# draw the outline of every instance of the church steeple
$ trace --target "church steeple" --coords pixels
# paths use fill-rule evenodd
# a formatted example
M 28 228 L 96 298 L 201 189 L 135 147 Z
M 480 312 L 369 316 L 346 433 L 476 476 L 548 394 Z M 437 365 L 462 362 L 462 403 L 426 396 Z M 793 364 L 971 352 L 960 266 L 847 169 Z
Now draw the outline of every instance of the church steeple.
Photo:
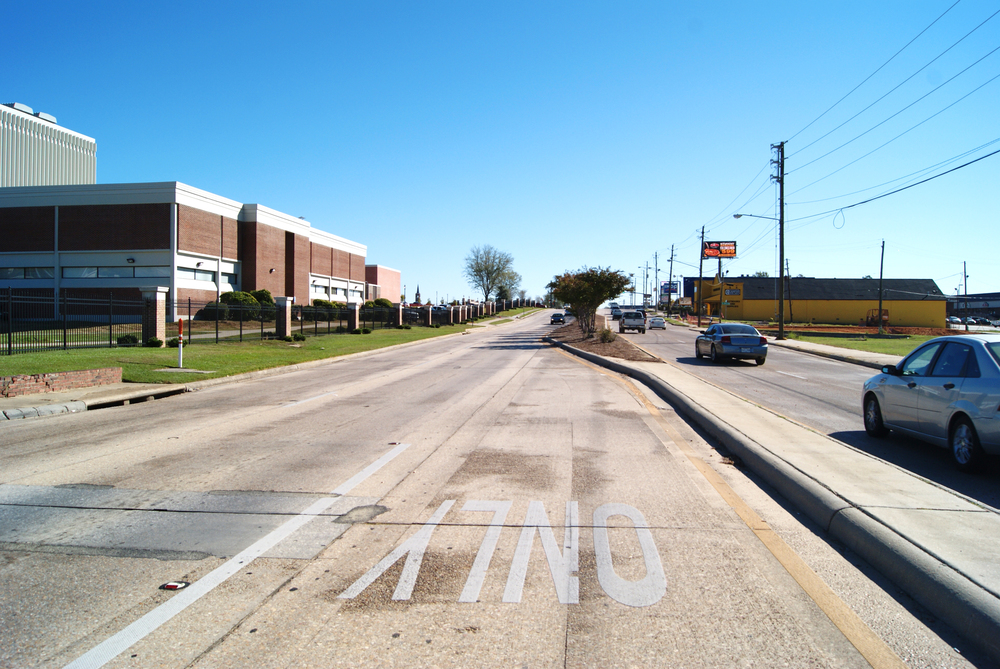
M 421 299 L 419 284 L 418 283 L 416 290 L 415 298 L 415 302 L 418 304 L 422 304 Z

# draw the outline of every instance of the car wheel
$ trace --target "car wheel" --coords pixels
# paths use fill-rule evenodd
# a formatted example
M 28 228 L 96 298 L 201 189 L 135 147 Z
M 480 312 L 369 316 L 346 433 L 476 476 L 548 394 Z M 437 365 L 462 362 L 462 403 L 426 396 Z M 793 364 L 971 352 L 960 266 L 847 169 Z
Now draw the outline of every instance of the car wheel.
M 951 429 L 949 439 L 949 449 L 956 467 L 962 472 L 974 472 L 980 469 L 984 459 L 984 455 L 975 430 L 968 418 L 960 418 Z
M 758 366 L 761 366 L 765 364 L 766 358 L 764 357 L 759 357 L 755 359 Z
M 866 432 L 870 436 L 878 438 L 885 436 L 889 430 L 884 425 L 878 400 L 873 395 L 869 395 L 865 400 L 864 409 L 864 424 Z
M 640 334 L 645 334 L 645 329 L 641 329 L 639 330 Z
M 710 358 L 713 363 L 719 362 L 722 357 L 718 355 L 716 347 L 713 345 L 710 350 Z
M 702 359 L 703 355 L 700 349 L 696 343 L 695 350 L 695 355 L 696 359 Z

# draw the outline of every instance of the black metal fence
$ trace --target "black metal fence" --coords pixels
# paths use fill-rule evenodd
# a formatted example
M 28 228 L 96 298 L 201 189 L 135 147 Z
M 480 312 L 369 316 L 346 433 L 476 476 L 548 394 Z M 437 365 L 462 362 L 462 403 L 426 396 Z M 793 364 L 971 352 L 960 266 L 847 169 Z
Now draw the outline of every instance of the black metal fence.
M 116 297 L 112 294 L 92 297 L 63 295 L 57 298 L 9 288 L 0 292 L 0 332 L 3 354 L 10 355 L 44 350 L 97 347 L 132 346 L 141 344 L 143 316 L 147 301 L 141 299 Z

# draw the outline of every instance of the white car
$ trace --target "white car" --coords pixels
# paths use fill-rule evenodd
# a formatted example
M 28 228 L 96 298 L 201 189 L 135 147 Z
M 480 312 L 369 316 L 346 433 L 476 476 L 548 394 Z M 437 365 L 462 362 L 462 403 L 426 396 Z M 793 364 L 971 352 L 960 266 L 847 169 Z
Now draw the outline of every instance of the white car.
M 649 319 L 648 325 L 648 329 L 666 329 L 666 325 L 665 320 L 661 317 L 656 316 Z

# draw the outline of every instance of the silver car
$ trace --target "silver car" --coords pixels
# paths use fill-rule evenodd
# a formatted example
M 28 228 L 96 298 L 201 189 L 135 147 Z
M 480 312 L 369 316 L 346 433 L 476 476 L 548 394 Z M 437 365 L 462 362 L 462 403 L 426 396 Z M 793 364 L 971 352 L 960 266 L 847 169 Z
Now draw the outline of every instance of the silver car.
M 881 437 L 893 430 L 948 449 L 958 469 L 973 472 L 981 467 L 987 454 L 1000 454 L 1000 334 L 970 334 L 959 336 L 945 336 L 930 340 L 910 353 L 897 366 L 889 365 L 864 383 L 862 394 L 863 418 L 866 432 L 873 437 Z
M 768 348 L 767 341 L 753 326 L 737 323 L 724 323 L 712 325 L 697 337 L 695 344 L 695 356 L 699 359 L 707 354 L 714 363 L 726 358 L 752 359 L 756 361 L 757 365 L 765 364 Z

